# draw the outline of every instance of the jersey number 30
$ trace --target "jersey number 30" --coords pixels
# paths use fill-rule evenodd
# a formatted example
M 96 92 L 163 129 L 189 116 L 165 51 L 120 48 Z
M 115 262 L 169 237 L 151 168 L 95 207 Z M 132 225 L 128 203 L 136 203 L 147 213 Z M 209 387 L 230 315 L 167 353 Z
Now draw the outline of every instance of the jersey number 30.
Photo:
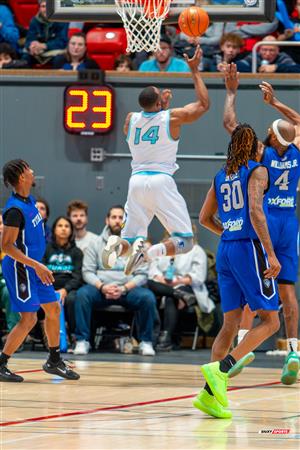
M 243 194 L 240 181 L 236 179 L 232 184 L 226 183 L 221 185 L 221 193 L 224 194 L 224 199 L 223 208 L 224 212 L 229 212 L 232 208 L 235 209 L 242 209 L 244 206 L 244 201 Z
M 151 144 L 155 144 L 159 138 L 158 131 L 159 133 L 159 126 L 152 126 L 145 132 L 144 132 L 141 137 L 141 128 L 136 128 L 134 143 L 134 145 L 138 145 L 141 141 L 146 142 L 150 142 Z

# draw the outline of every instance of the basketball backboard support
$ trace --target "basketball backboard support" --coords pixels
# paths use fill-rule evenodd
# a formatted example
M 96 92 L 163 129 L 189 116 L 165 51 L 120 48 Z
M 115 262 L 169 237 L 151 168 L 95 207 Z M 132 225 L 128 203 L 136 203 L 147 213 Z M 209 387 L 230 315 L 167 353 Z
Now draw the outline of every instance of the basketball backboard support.
M 235 21 L 239 20 L 256 22 L 271 21 L 274 19 L 276 4 L 276 0 L 172 0 L 170 11 L 168 16 L 164 23 L 176 23 L 179 15 L 182 10 L 189 6 L 195 5 L 203 7 L 208 13 L 212 21 Z M 114 0 L 47 0 L 47 16 L 50 20 L 59 21 L 81 21 L 83 22 L 114 23 L 122 21 L 116 12 Z

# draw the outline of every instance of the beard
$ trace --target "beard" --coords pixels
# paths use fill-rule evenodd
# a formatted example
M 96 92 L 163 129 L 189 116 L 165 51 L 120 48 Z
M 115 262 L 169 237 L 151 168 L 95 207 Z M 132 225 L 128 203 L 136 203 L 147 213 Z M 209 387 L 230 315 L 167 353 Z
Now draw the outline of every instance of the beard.
M 115 235 L 120 236 L 121 232 L 121 226 L 118 225 L 113 227 L 109 226 L 109 229 L 112 235 Z

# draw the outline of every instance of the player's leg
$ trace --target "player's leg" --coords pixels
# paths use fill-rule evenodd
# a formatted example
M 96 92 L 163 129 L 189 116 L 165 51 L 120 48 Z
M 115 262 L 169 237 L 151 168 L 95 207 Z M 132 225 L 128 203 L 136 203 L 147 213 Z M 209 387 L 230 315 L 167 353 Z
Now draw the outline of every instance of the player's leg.
M 45 313 L 45 332 L 47 337 L 49 348 L 49 355 L 47 360 L 43 367 L 44 371 L 50 374 L 57 375 L 70 380 L 76 380 L 81 377 L 75 372 L 62 360 L 60 352 L 60 306 L 56 298 L 56 295 L 53 286 L 48 286 L 44 285 L 37 279 L 37 285 L 38 293 L 41 299 L 40 303 Z
M 7 364 L 9 359 L 21 345 L 28 334 L 37 322 L 37 317 L 36 312 L 20 312 L 21 317 L 19 321 L 7 336 L 7 339 L 1 354 L 0 357 L 0 381 L 9 382 L 19 382 L 23 381 L 23 378 L 13 373 L 7 368 Z
M 256 313 L 257 312 L 252 312 L 248 305 L 245 305 L 243 312 L 239 330 L 238 332 L 237 343 L 239 344 L 240 342 L 251 328 L 252 328 L 254 317 L 255 319 Z

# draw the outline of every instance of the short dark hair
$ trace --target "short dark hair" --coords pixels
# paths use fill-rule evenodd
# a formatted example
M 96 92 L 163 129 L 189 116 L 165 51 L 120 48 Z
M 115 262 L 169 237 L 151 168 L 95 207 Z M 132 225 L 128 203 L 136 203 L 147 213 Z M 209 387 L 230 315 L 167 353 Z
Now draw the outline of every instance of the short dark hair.
M 85 202 L 81 200 L 74 200 L 70 202 L 69 203 L 67 207 L 67 216 L 70 217 L 72 211 L 73 212 L 75 210 L 84 210 L 85 214 L 88 215 L 88 204 Z
M 0 54 L 4 54 L 9 55 L 12 59 L 16 59 L 17 55 L 16 56 L 16 52 L 13 47 L 9 44 L 5 42 L 1 43 L 0 44 Z
M 160 43 L 161 42 L 167 43 L 170 47 L 172 46 L 172 42 L 170 38 L 166 35 L 161 35 L 160 39 Z
M 139 95 L 139 96 L 138 100 L 141 107 L 145 109 L 146 108 L 150 108 L 155 104 L 158 99 L 159 95 L 157 91 L 155 90 L 154 86 L 149 86 L 145 88 L 144 88 Z
M 120 209 L 124 211 L 124 207 L 121 205 L 115 205 L 111 207 L 110 208 L 107 213 L 106 217 L 109 218 L 111 214 L 111 211 L 114 209 Z
M 36 197 L 36 202 L 43 203 L 45 206 L 47 216 L 47 220 L 49 218 L 50 214 L 50 209 L 49 204 L 44 198 L 40 197 L 38 197 L 37 199 Z
M 21 159 L 17 159 L 9 161 L 5 164 L 2 170 L 3 177 L 5 186 L 7 187 L 10 185 L 15 188 L 19 181 L 19 179 L 23 172 L 30 167 L 28 163 L 25 161 Z
M 68 40 L 68 45 L 73 36 L 74 37 L 79 37 L 83 38 L 86 47 L 86 34 L 82 32 L 76 32 L 70 36 Z M 67 46 L 66 53 L 66 58 L 68 62 L 71 62 L 71 58 L 72 59 Z M 87 56 L 87 47 L 85 51 L 85 52 L 82 58 L 83 61 Z
M 133 63 L 131 59 L 131 58 L 124 54 L 121 54 L 120 56 L 115 59 L 114 65 L 114 69 L 116 69 L 122 64 L 126 62 L 130 70 L 133 70 Z
M 71 234 L 69 238 L 69 243 L 73 242 L 74 240 L 74 227 L 71 221 L 68 217 L 62 215 L 58 217 L 57 217 L 54 222 L 52 226 L 51 232 L 52 240 L 55 244 L 56 240 L 55 231 L 56 226 L 59 221 L 59 220 L 63 219 L 69 223 L 71 231 Z

